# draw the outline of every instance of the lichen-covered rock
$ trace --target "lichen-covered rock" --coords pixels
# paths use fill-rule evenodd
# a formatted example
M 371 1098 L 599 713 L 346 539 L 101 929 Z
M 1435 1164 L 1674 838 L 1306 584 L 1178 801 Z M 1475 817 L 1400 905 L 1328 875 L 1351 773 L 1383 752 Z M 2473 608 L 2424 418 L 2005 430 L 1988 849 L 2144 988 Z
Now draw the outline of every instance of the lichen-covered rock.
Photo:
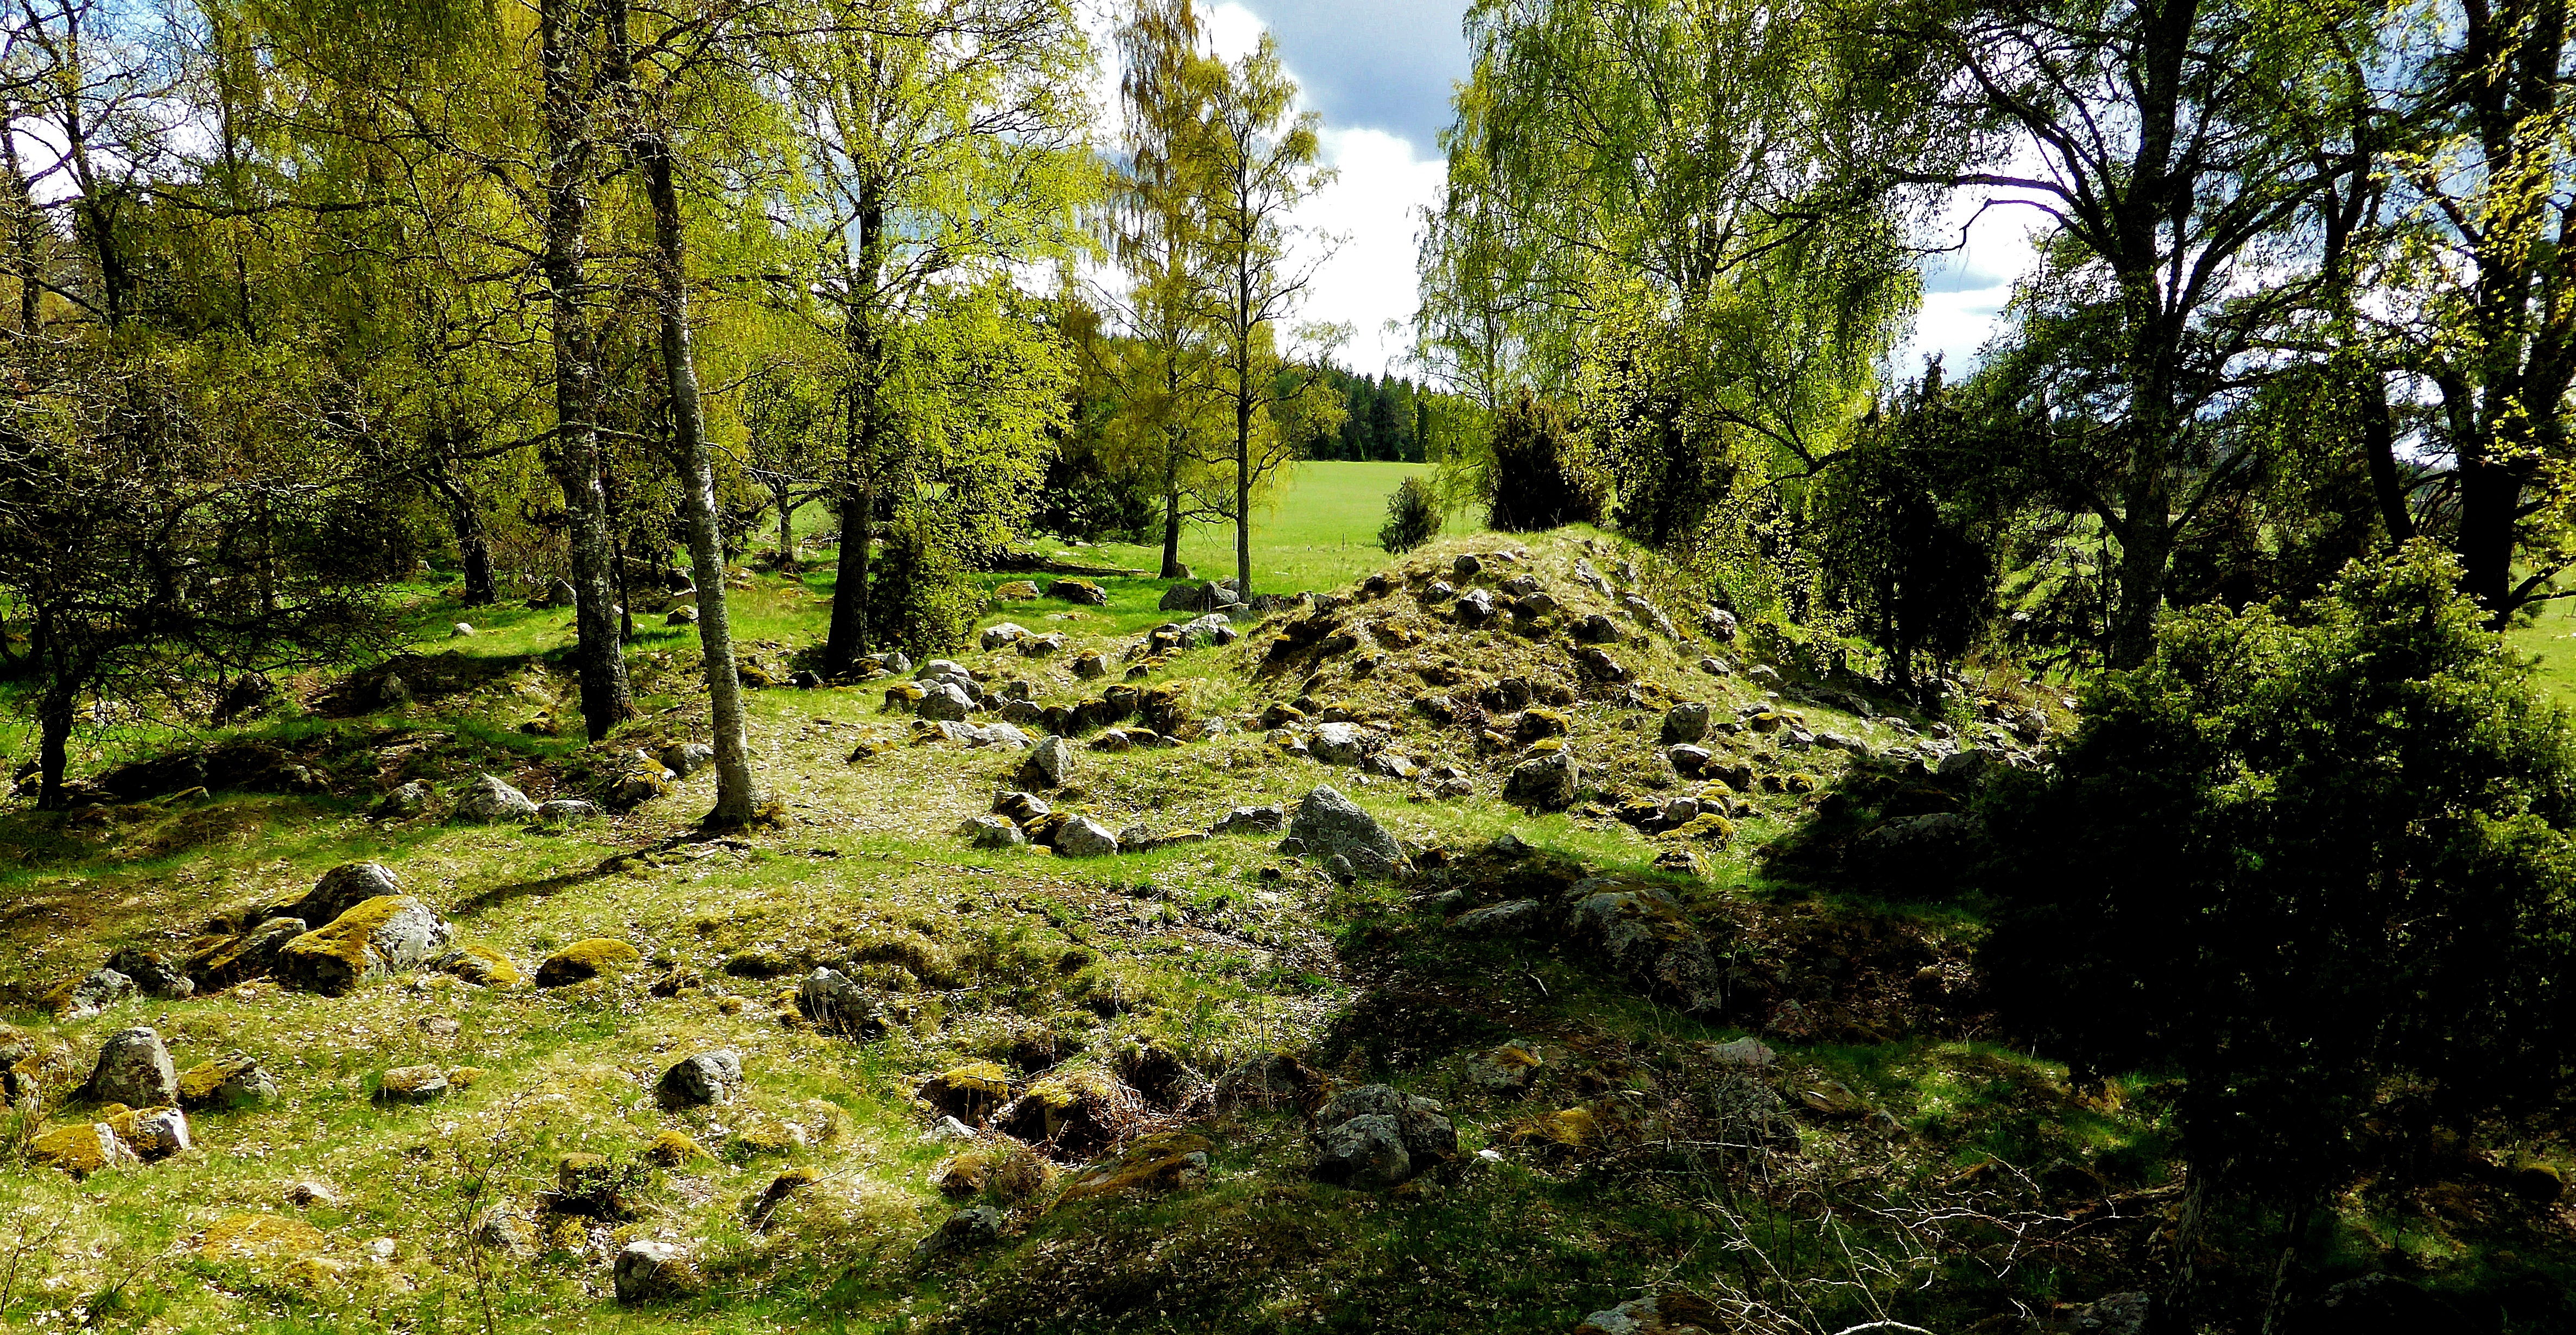
M 136 990 L 133 979 L 120 971 L 102 967 L 57 988 L 48 997 L 49 1008 L 62 1020 L 83 1019 L 103 1013 L 105 1009 L 134 994 Z
M 938 1110 L 971 1123 L 979 1123 L 1009 1100 L 1012 1087 L 1010 1072 L 991 1061 L 976 1061 L 942 1072 L 925 1081 L 917 1090 L 918 1096 Z
M 1047 597 L 1089 606 L 1106 606 L 1109 597 L 1102 587 L 1090 580 L 1073 578 L 1055 580 L 1046 590 Z
M 1350 1117 L 1323 1129 L 1317 1136 L 1317 1157 L 1313 1172 L 1319 1180 L 1360 1190 L 1380 1190 L 1400 1185 L 1416 1174 L 1397 1119 L 1377 1113 Z
M 1111 1158 L 1087 1167 L 1073 1177 L 1056 1199 L 1059 1204 L 1085 1199 L 1155 1191 L 1169 1191 L 1205 1176 L 1212 1142 L 1202 1136 L 1185 1132 L 1161 1132 L 1140 1137 Z
M 1029 841 L 1018 824 L 997 814 L 971 817 L 960 826 L 960 833 L 971 846 L 984 849 L 997 849 L 1021 846 Z
M 980 633 L 979 646 L 986 652 L 1014 645 L 1032 634 L 1028 629 L 1017 624 L 1005 621 L 986 628 Z
M 398 878 L 391 869 L 374 862 L 358 862 L 335 867 L 323 874 L 308 893 L 295 905 L 285 910 L 285 915 L 302 919 L 313 928 L 327 927 L 348 910 L 371 899 L 404 893 Z
M 1319 725 L 1309 742 L 1314 758 L 1328 764 L 1356 764 L 1364 757 L 1366 740 L 1361 730 L 1348 723 L 1335 722 Z
M 1453 606 L 1452 615 L 1460 626 L 1471 628 L 1480 626 L 1492 619 L 1495 614 L 1495 605 L 1491 594 L 1482 588 L 1470 588 L 1458 596 Z
M 1318 786 L 1302 799 L 1289 826 L 1288 839 L 1299 842 L 1306 855 L 1325 860 L 1338 856 L 1348 859 L 1355 875 L 1373 878 L 1387 877 L 1411 870 L 1401 846 L 1375 818 L 1330 786 Z
M 613 1269 L 613 1281 L 618 1302 L 627 1305 L 676 1300 L 702 1293 L 706 1285 L 687 1252 L 673 1243 L 640 1239 L 627 1243 L 617 1256 Z
M 1507 1043 L 1474 1055 L 1468 1059 L 1466 1073 L 1470 1082 L 1488 1090 L 1499 1092 L 1515 1092 L 1528 1088 L 1545 1063 L 1535 1047 L 1517 1043 Z
M 1668 747 L 1665 752 L 1666 759 L 1677 774 L 1687 778 L 1700 778 L 1713 756 L 1712 752 L 1700 746 L 1688 744 L 1679 744 Z
M 118 1113 L 110 1117 L 110 1128 L 145 1162 L 157 1161 L 185 1153 L 193 1147 L 190 1124 L 184 1112 L 175 1107 L 156 1107 Z
M 179 1075 L 178 1105 L 188 1110 L 215 1110 L 266 1105 L 278 1099 L 278 1087 L 254 1059 L 237 1052 L 192 1067 Z
M 425 962 L 425 967 L 489 988 L 514 988 L 526 982 L 526 974 L 517 963 L 501 952 L 487 945 L 471 943 L 452 949 Z
M 933 1232 L 916 1243 L 914 1251 L 915 1260 L 926 1260 L 943 1254 L 971 1249 L 997 1240 L 1001 1236 L 1005 1219 L 1001 1212 L 985 1205 L 959 1210 Z
M 443 950 L 453 938 L 453 926 L 411 895 L 388 895 L 370 899 L 348 909 L 327 926 L 308 931 L 282 946 L 273 973 L 285 985 L 326 995 L 342 995 L 364 983 L 413 968 Z
M 1526 743 L 1538 741 L 1545 738 L 1566 736 L 1570 730 L 1570 722 L 1561 712 L 1542 706 L 1532 705 L 1522 710 L 1514 723 L 1513 735 L 1516 740 Z
M 30 1164 L 62 1171 L 77 1179 L 110 1167 L 138 1162 L 138 1155 L 118 1137 L 108 1122 L 66 1124 L 41 1133 L 26 1144 L 25 1157 Z
M 794 1001 L 799 1012 L 820 1031 L 868 1039 L 886 1031 L 887 1025 L 880 1006 L 868 992 L 847 976 L 831 968 L 817 968 L 800 980 Z
M 536 985 L 541 988 L 553 988 L 592 979 L 607 971 L 624 969 L 640 963 L 641 955 L 632 944 L 613 938 L 593 938 L 567 945 L 540 963 L 536 975 Z
M 1714 1306 L 1687 1294 L 1673 1293 L 1623 1302 L 1616 1308 L 1592 1313 L 1576 1328 L 1575 1335 L 1722 1335 L 1732 1328 Z
M 1037 599 L 1040 595 L 1039 587 L 1032 581 L 1026 580 L 1017 580 L 1003 583 L 995 587 L 991 596 L 998 600 L 1028 601 Z
M 669 1067 L 656 1085 L 657 1099 L 665 1109 L 717 1105 L 729 1102 L 744 1080 L 740 1055 L 735 1049 L 722 1048 L 692 1055 Z
M 1514 936 L 1528 934 L 1542 925 L 1544 920 L 1542 907 L 1537 901 L 1522 899 L 1486 906 L 1462 914 L 1451 922 L 1453 930 L 1468 936 Z
M 1025 1090 L 995 1115 L 994 1126 L 1019 1140 L 1051 1147 L 1060 1156 L 1089 1156 L 1117 1143 L 1145 1113 L 1141 1095 L 1107 1072 L 1093 1067 L 1061 1067 L 1031 1082 Z
M 444 1071 L 435 1066 L 417 1065 L 390 1069 L 383 1073 L 375 1095 L 379 1102 L 401 1104 L 425 1104 L 443 1098 L 450 1092 L 451 1084 Z
M 1707 704 L 1699 702 L 1686 702 L 1672 707 L 1665 715 L 1660 728 L 1660 741 L 1667 745 L 1701 742 L 1707 735 L 1710 722 L 1710 710 Z
M 1283 808 L 1273 805 L 1232 808 L 1212 825 L 1210 833 L 1217 835 L 1255 835 L 1278 834 L 1286 828 L 1287 814 Z
M 1027 790 L 1042 791 L 1062 787 L 1071 775 L 1074 752 L 1071 743 L 1061 735 L 1051 735 L 1034 746 L 1018 771 L 1018 782 Z
M 919 683 L 924 693 L 914 706 L 915 714 L 922 719 L 936 721 L 961 721 L 968 717 L 974 707 L 974 701 L 961 686 L 951 681 L 936 680 Z
M 238 936 L 211 938 L 193 945 L 186 970 L 200 992 L 221 990 L 250 979 L 274 973 L 285 946 L 306 933 L 310 925 L 299 917 L 270 917 Z
M 538 805 L 535 819 L 546 824 L 569 824 L 599 819 L 603 813 L 598 806 L 588 801 L 579 799 L 553 799 Z
M 178 1074 L 166 1046 L 155 1029 L 137 1026 L 118 1031 L 105 1039 L 86 1088 L 91 1098 L 103 1103 L 116 1103 L 139 1108 L 175 1105 L 179 1096 Z
M 290 1260 L 322 1251 L 326 1244 L 324 1236 L 310 1224 L 290 1217 L 260 1213 L 241 1212 L 227 1215 L 210 1224 L 198 1237 L 194 1246 L 199 1255 L 210 1261 L 249 1261 Z
M 163 999 L 183 998 L 193 994 L 195 987 L 178 963 L 158 952 L 137 948 L 126 948 L 115 952 L 106 962 L 106 969 L 125 975 L 142 995 Z
M 1660 884 L 1630 877 L 1598 877 L 1578 883 L 1571 891 L 1575 901 L 1570 917 L 1577 934 L 1595 944 L 1618 969 L 1645 984 L 1652 991 L 1693 1012 L 1713 1011 L 1721 1005 L 1720 974 L 1707 938 Z
M 1503 799 L 1541 810 L 1560 810 L 1573 803 L 1581 768 L 1562 747 L 1533 755 L 1516 765 L 1507 778 L 1502 793 Z
M 535 817 L 536 805 L 525 794 L 496 776 L 485 774 L 479 776 L 455 798 L 451 811 L 458 820 L 483 823 L 525 820 Z
M 1455 1129 L 1436 1101 L 1404 1093 L 1382 1084 L 1370 1084 L 1343 1091 L 1327 1102 L 1317 1115 L 1317 1126 L 1329 1128 L 1366 1115 L 1383 1115 L 1395 1122 L 1415 1174 L 1433 1165 L 1457 1157 Z
M 675 776 L 682 779 L 713 764 L 716 757 L 712 745 L 700 742 L 672 743 L 664 748 L 655 759 Z

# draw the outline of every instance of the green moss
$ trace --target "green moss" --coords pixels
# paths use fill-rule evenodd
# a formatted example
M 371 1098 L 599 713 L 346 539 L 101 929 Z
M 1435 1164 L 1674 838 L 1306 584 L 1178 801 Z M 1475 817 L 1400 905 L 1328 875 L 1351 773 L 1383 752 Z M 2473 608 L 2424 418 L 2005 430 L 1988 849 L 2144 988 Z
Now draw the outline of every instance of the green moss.
M 301 1257 L 324 1250 L 327 1241 L 318 1229 L 300 1220 L 266 1213 L 241 1212 L 227 1215 L 207 1227 L 198 1237 L 195 1250 L 208 1260 L 264 1260 Z
M 540 964 L 535 978 L 539 987 L 557 987 L 593 978 L 604 971 L 631 966 L 641 961 L 641 954 L 630 943 L 612 938 L 592 938 L 576 942 L 557 951 Z

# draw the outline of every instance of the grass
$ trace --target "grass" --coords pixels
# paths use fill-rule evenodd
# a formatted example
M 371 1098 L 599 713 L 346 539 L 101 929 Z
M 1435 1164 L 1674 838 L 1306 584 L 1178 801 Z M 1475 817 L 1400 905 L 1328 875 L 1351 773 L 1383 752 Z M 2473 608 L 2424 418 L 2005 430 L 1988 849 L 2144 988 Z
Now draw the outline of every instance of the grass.
M 1977 926 L 1959 907 L 1786 882 L 1756 852 L 1854 787 L 1839 758 L 1744 737 L 1728 743 L 1771 774 L 1814 773 L 1818 793 L 1754 793 L 1734 843 L 1702 846 L 1696 875 L 1658 861 L 1675 846 L 1589 809 L 1533 816 L 1497 793 L 1521 753 L 1424 715 L 1430 675 L 1575 677 L 1562 628 L 1457 630 L 1404 592 L 1353 606 L 1366 648 L 1270 656 L 1268 632 L 1149 665 L 1138 685 L 1193 682 L 1199 711 L 1234 719 L 1228 735 L 1178 748 L 1078 752 L 1076 785 L 1055 800 L 1113 828 L 1201 829 L 1225 810 L 1335 785 L 1445 867 L 1416 883 L 1339 886 L 1262 838 L 1230 837 L 1088 862 L 965 847 L 953 830 L 1011 781 L 1015 755 L 927 743 L 865 687 L 751 692 L 754 773 L 790 821 L 737 842 L 687 839 L 712 778 L 608 820 L 549 831 L 365 819 L 373 792 L 409 776 L 451 787 L 488 768 L 542 798 L 587 791 L 623 752 L 701 730 L 695 635 L 647 622 L 631 651 L 642 716 L 601 747 L 577 739 L 565 613 L 478 608 L 472 637 L 447 635 L 462 613 L 426 588 L 416 618 L 424 699 L 374 715 L 269 719 L 244 731 L 314 756 L 335 790 L 134 804 L 82 822 L 0 810 L 0 992 L 58 1123 L 96 1114 L 66 1092 L 107 1033 L 151 1023 L 185 1066 L 234 1049 L 259 1057 L 284 1092 L 273 1107 L 200 1114 L 194 1153 L 81 1181 L 13 1164 L 0 1174 L 0 1252 L 29 1256 L 0 1323 L 196 1332 L 479 1332 L 487 1299 L 505 1331 L 1566 1331 L 1586 1314 L 1651 1291 L 1737 1292 L 1831 1330 L 1883 1316 L 1947 1331 L 2131 1283 L 2170 1183 L 2170 1124 L 2148 1080 L 2080 1097 L 2061 1068 L 1992 1042 L 1969 1012 L 1908 1000 L 1919 963 L 1960 967 Z M 1213 1141 L 1204 1184 L 1052 1207 L 1051 1190 L 943 1196 L 922 1081 L 967 1062 L 1128 1073 L 1155 1053 L 1209 1076 L 1264 1052 L 1292 1053 L 1340 1085 L 1381 1079 L 1443 1101 L 1471 1158 L 1388 1195 L 1311 1181 L 1307 1122 L 1293 1107 L 1143 1109 L 1131 1129 L 1183 1125 Z M 635 944 L 645 963 L 562 989 L 483 990 L 428 972 L 329 999 L 256 985 L 60 1022 L 34 999 L 125 945 L 177 951 L 215 914 L 295 897 L 334 864 L 381 859 L 475 941 L 531 967 L 561 945 L 605 935 Z M 1467 941 L 1446 928 L 1436 893 L 1557 895 L 1579 874 L 1643 876 L 1671 889 L 1720 940 L 1737 989 L 1801 1001 L 1803 1013 L 1677 1014 L 1573 941 Z M 1641 695 L 1588 684 L 1566 714 L 1599 799 L 1685 791 L 1653 753 L 1664 700 L 1704 699 L 1724 717 L 1770 688 L 1652 637 L 1616 646 Z M 1499 540 L 1457 532 L 1403 563 L 1366 544 L 1398 465 L 1309 465 L 1264 537 L 1264 580 L 1341 589 L 1366 570 L 1434 566 Z M 1067 668 L 1083 647 L 1119 656 L 1160 614 L 1160 581 L 1111 578 L 1105 609 L 1041 599 L 988 610 L 1073 641 L 1053 659 L 962 651 L 960 660 L 1057 704 L 1101 693 Z M 1891 1120 L 1801 1114 L 1798 1153 L 1761 1161 L 1698 1147 L 1742 1138 L 1712 1110 L 1745 1093 L 1703 1048 L 1755 1025 L 1781 1050 L 1780 1095 L 1838 1080 Z M 1432 801 L 1412 785 L 1287 757 L 1244 717 L 1304 694 L 1387 726 L 1395 750 L 1473 776 L 1472 796 Z M 641 1218 L 589 1221 L 545 1209 L 559 1157 L 588 1150 L 631 1164 L 663 1130 L 683 1130 L 711 1153 L 645 1174 Z M 775 668 L 821 635 L 829 571 L 755 578 L 734 600 L 747 652 Z M 633 1311 L 612 1301 L 606 1258 L 637 1235 L 689 1243 L 712 1288 L 705 1296 Z M 2381 1248 L 2348 1231 L 2325 1253 L 2346 1271 L 2401 1254 L 2441 1284 L 2485 1224 L 2402 1211 Z M 827 963 L 879 990 L 894 1027 L 865 1043 L 813 1031 L 787 997 L 798 974 Z M 322 1232 L 325 1267 L 201 1256 L 189 1239 L 242 1211 L 297 1216 Z M 741 1052 L 747 1087 L 732 1105 L 666 1113 L 647 1094 L 672 1061 L 716 1045 Z M 2099 1182 L 2128 1195 L 2117 1224 L 2026 1251 L 2011 1231 Z M 911 1245 L 970 1199 L 1008 1209 L 1009 1232 L 987 1251 L 917 1264 Z M 387 1068 L 480 1067 L 483 1076 L 430 1107 L 384 1107 L 368 1093 Z M 1590 610 L 1569 571 L 1597 533 L 1516 538 L 1549 588 Z M 1468 1077 L 1468 1059 L 1508 1038 L 1546 1059 L 1530 1088 L 1498 1092 Z M 529 1220 L 538 1241 L 517 1255 L 477 1249 L 474 1211 L 498 1199 Z M 1538 1120 L 1580 1110 L 1613 1132 L 1572 1150 L 1531 1139 Z M 759 1232 L 741 1209 L 791 1166 L 816 1173 Z M 2533 1227 L 2518 1283 L 2559 1277 L 2565 1239 Z M 1796 703 L 1812 724 L 1886 743 L 1891 734 L 1835 705 Z M 1515 871 L 1474 855 L 1508 830 L 1546 853 Z M 338 1205 L 289 1206 L 289 1183 L 328 1184 Z M 861 740 L 896 744 L 854 764 Z
M 1405 476 L 1428 476 L 1428 465 L 1381 462 L 1329 461 L 1298 463 L 1266 505 L 1258 501 L 1250 536 L 1254 591 L 1271 592 L 1326 589 L 1344 585 L 1391 562 L 1375 541 L 1390 496 Z M 1205 522 L 1185 528 L 1179 556 L 1198 578 L 1232 578 L 1237 568 L 1233 526 Z M 1050 545 L 1048 552 L 1150 571 L 1160 570 L 1160 545 L 1106 543 L 1080 551 Z M 1461 513 L 1448 516 L 1442 533 L 1455 539 L 1483 531 L 1481 517 Z

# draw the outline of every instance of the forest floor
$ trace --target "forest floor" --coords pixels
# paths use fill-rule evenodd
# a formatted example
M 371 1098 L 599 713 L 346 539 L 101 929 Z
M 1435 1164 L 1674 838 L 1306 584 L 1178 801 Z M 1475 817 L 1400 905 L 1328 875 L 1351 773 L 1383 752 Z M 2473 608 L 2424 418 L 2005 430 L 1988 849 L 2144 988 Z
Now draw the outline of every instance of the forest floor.
M 2063 726 L 2064 701 L 2007 681 L 1947 719 L 1899 708 L 1777 635 L 1718 641 L 1650 561 L 1601 533 L 1455 534 L 1404 558 L 1310 536 L 1281 564 L 1348 602 L 1236 618 L 1237 642 L 1145 653 L 1163 583 L 1107 579 L 1108 605 L 997 599 L 986 617 L 1068 637 L 1047 657 L 1004 647 L 955 655 L 993 697 L 1024 681 L 1030 709 L 1080 706 L 1071 773 L 1044 800 L 1150 848 L 1094 858 L 969 845 L 960 825 L 993 812 L 1026 756 L 888 706 L 889 684 L 752 691 L 755 773 L 784 819 L 739 837 L 696 837 L 712 775 L 591 821 L 472 824 L 448 818 L 447 797 L 487 773 L 537 799 L 607 797 L 633 755 L 704 737 L 694 633 L 653 620 L 632 648 L 640 716 L 604 745 L 579 739 L 565 612 L 423 603 L 413 655 L 350 677 L 311 674 L 266 718 L 85 779 L 120 788 L 67 817 L 0 809 L 0 1042 L 22 1099 L 0 1157 L 120 1114 L 79 1089 L 111 1034 L 151 1026 L 182 1072 L 255 1062 L 275 1095 L 193 1111 L 186 1153 L 83 1173 L 0 1159 L 0 1326 L 193 1332 L 1484 1331 L 1611 1331 L 2112 1330 L 2164 1263 L 2180 1194 L 2165 1083 L 2143 1074 L 2084 1091 L 1995 1032 L 1977 1000 L 1974 905 L 1955 900 L 1939 850 L 1876 833 L 1959 808 L 1973 779 L 1943 755 L 2026 756 L 2037 722 Z M 2303 1312 L 2358 1275 L 2394 1274 L 2475 1329 L 2569 1329 L 2576 1217 L 2517 1198 L 2513 1173 L 2570 1166 L 2560 1145 L 2457 1148 L 2443 1171 L 2358 1188 L 2308 1242 L 2289 1292 Z M 255 978 L 63 1015 L 58 991 L 122 950 L 201 960 L 336 867 L 366 860 L 522 976 L 562 959 L 538 987 L 451 964 L 398 971 L 335 997 Z M 1319 1181 L 1319 1142 L 1374 1084 L 1435 1100 L 1454 1135 L 1391 1189 Z M 1277 833 L 1209 832 L 1232 808 L 1298 805 L 1328 784 L 1402 842 L 1409 874 L 1348 878 Z M 807 581 L 764 573 L 735 595 L 747 659 L 782 681 L 825 618 Z M 2251 1215 L 2215 1232 L 2264 1244 L 2200 1257 L 2219 1328 L 2248 1330 L 2279 1242 Z M 742 1070 L 724 1103 L 666 1107 L 656 1090 L 675 1063 L 724 1049 Z M 1434 579 L 1492 591 L 1531 579 L 1560 606 L 1464 627 Z M 1561 749 L 1583 768 L 1573 805 L 1542 814 L 1502 796 L 1511 775 Z M 854 1034 L 819 1024 L 797 989 L 819 967 L 853 979 L 876 1017 Z M 667 1296 L 621 1304 L 614 1261 L 637 1240 L 680 1248 Z M 1676 703 L 1710 706 L 1708 782 L 1675 774 L 1659 735 Z M 1098 702 L 1117 697 L 1161 735 L 1119 746 Z M 383 793 L 418 779 L 439 795 L 419 814 L 373 816 Z M 397 1094 L 424 1067 L 446 1091 L 418 1103 Z M 1621 608 L 1631 595 L 1671 614 L 1671 634 Z M 375 704 L 385 672 L 406 673 L 409 703 Z M 1579 638 L 1594 613 L 1620 627 L 1614 644 Z M 1668 820 L 1676 797 L 1725 815 Z

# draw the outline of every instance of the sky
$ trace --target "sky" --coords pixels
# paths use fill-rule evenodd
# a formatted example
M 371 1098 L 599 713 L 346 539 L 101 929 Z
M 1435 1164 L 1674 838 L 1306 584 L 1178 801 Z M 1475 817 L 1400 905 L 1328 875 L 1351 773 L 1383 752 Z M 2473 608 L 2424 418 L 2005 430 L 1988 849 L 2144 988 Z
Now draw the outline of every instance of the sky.
M 1317 272 L 1305 318 L 1345 324 L 1351 333 L 1337 360 L 1357 372 L 1405 374 L 1415 300 L 1414 268 L 1420 213 L 1437 202 L 1444 174 L 1436 136 L 1449 123 L 1451 90 L 1470 73 L 1461 0 L 1223 0 L 1208 16 L 1216 46 L 1229 57 L 1249 50 L 1265 27 L 1276 36 L 1282 61 L 1299 84 L 1304 104 L 1322 116 L 1322 156 L 1340 177 L 1302 209 L 1301 223 L 1342 239 L 1332 258 Z M 1963 251 L 1926 264 L 1925 297 L 1912 340 L 1890 360 L 1900 378 L 1919 374 L 1924 356 L 1937 352 L 1954 375 L 1972 365 L 2017 277 L 2033 255 L 2027 237 L 2034 215 L 2027 209 L 1999 208 L 1976 217 Z M 1973 199 L 1954 208 L 1943 222 L 1951 236 L 1977 212 Z

